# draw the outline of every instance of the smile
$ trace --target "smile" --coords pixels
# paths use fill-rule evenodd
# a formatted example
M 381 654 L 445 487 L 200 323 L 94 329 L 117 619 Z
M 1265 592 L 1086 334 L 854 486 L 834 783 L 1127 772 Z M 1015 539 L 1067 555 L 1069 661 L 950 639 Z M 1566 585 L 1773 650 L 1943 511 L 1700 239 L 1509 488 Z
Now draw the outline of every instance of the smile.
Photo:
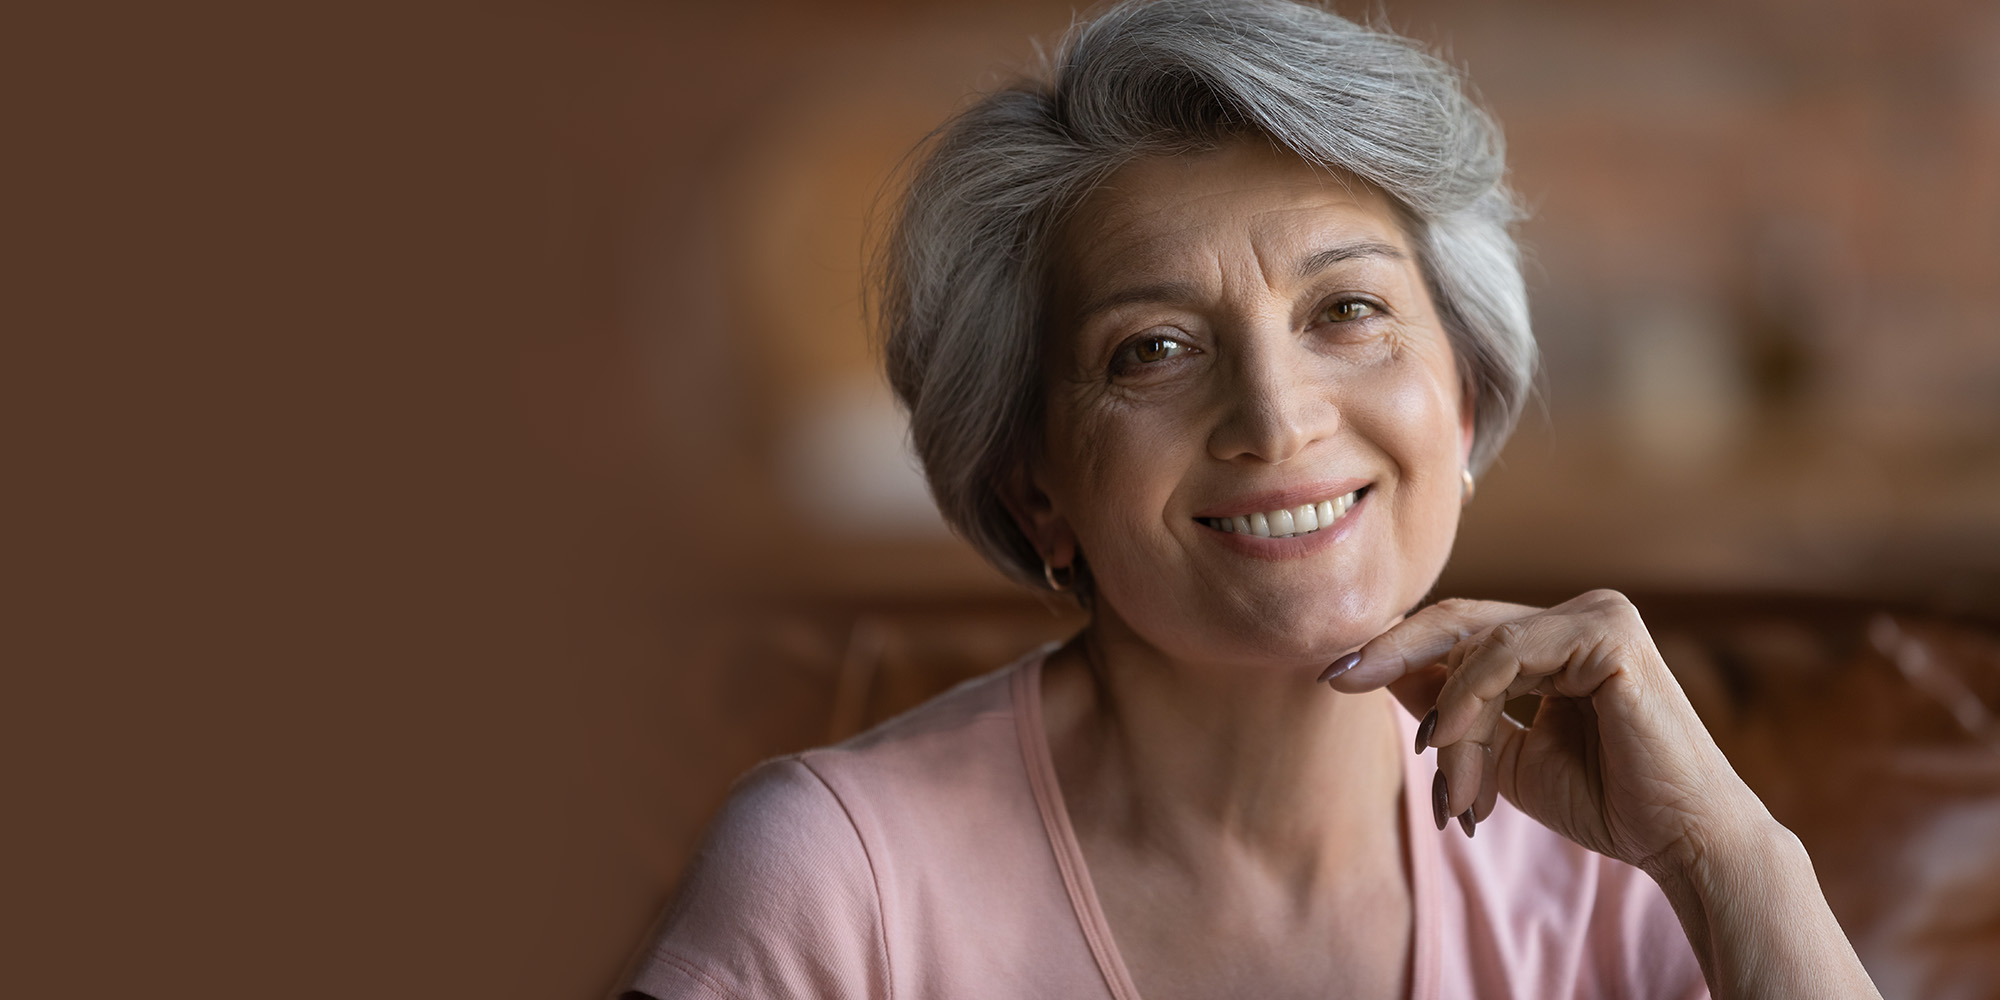
M 1199 522 L 1224 533 L 1247 534 L 1261 537 L 1286 538 L 1312 533 L 1332 526 L 1368 491 L 1367 486 L 1338 497 L 1314 503 L 1239 516 L 1198 518 Z

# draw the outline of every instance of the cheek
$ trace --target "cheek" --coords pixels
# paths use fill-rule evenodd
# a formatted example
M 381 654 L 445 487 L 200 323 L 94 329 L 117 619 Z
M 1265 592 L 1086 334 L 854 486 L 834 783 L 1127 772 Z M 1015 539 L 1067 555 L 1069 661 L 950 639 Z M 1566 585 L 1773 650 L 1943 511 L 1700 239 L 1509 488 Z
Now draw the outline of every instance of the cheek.
M 1356 423 L 1366 420 L 1370 434 L 1397 465 L 1402 476 L 1416 485 L 1446 474 L 1456 483 L 1458 476 L 1460 438 L 1456 373 L 1441 367 L 1435 360 L 1423 361 L 1407 355 L 1399 369 L 1377 383 L 1375 392 L 1353 398 L 1369 400 L 1365 406 L 1351 409 Z
M 1201 415 L 1178 407 L 1113 404 L 1070 415 L 1063 502 L 1081 554 L 1091 568 L 1100 601 L 1148 623 L 1147 632 L 1163 634 L 1181 626 L 1160 623 L 1145 612 L 1149 609 L 1186 607 L 1210 587 L 1190 546 L 1192 534 L 1202 530 L 1191 522 L 1173 523 L 1184 506 L 1175 500 L 1191 469 L 1204 460 L 1206 438 L 1200 431 Z
M 1411 383 L 1389 397 L 1390 416 L 1400 438 L 1399 447 L 1410 467 L 1406 472 L 1411 476 L 1444 474 L 1456 480 L 1459 461 L 1459 429 L 1456 409 L 1449 396 L 1450 389 L 1426 380 Z
M 1379 443 L 1395 466 L 1399 481 L 1395 506 L 1402 528 L 1403 543 L 1412 556 L 1441 557 L 1454 538 L 1461 504 L 1461 448 L 1455 378 L 1440 378 L 1435 371 L 1424 370 L 1398 383 L 1378 397 L 1378 409 L 1371 415 L 1380 429 Z
M 1118 545 L 1149 533 L 1149 511 L 1156 515 L 1174 485 L 1172 454 L 1176 428 L 1172 419 L 1160 414 L 1146 414 L 1131 407 L 1100 403 L 1051 426 L 1050 442 L 1061 456 L 1056 478 L 1061 494 L 1057 499 L 1087 552 L 1095 550 L 1102 556 L 1107 545 Z

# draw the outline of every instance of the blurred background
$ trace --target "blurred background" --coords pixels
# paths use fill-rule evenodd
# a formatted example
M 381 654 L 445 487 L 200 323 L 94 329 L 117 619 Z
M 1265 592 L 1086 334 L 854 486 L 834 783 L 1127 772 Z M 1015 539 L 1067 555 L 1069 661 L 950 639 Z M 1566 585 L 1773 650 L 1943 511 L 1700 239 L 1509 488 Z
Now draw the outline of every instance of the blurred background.
M 12 17 L 6 302 L 10 606 L 0 736 L 6 743 L 0 993 L 592 997 L 610 991 L 734 776 L 762 758 L 839 738 L 1079 626 L 1076 614 L 1006 583 L 947 532 L 931 507 L 871 352 L 860 270 L 898 163 L 932 126 L 1054 45 L 1073 7 L 1043 0 L 746 0 L 510 6 L 68 8 Z M 1814 852 L 1832 901 L 1888 996 L 2000 996 L 2000 349 L 2000 4 L 1967 0 L 1409 1 L 1334 7 L 1417 37 L 1466 70 L 1507 131 L 1545 366 L 1542 393 L 1470 508 L 1439 594 L 1543 600 L 1610 585 L 1633 593 L 1724 749 Z

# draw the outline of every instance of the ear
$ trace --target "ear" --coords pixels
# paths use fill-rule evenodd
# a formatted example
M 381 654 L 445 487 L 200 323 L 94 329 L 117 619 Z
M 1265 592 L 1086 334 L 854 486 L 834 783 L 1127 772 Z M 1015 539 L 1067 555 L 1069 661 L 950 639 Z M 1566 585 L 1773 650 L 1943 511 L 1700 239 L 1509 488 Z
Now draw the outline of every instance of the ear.
M 1066 517 L 1048 491 L 1038 464 L 1024 462 L 1000 485 L 999 496 L 1019 528 L 1046 562 L 1055 569 L 1069 568 L 1076 563 L 1077 547 L 1075 535 Z

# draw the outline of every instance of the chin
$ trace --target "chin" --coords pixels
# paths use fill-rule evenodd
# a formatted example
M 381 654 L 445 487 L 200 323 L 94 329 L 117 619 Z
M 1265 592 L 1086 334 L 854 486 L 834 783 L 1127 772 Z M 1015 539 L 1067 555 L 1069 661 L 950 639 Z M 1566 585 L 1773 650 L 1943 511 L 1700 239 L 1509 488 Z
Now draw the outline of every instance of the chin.
M 1170 656 L 1258 669 L 1317 672 L 1334 659 L 1388 629 L 1408 606 L 1385 594 L 1365 595 L 1354 591 L 1337 591 L 1300 594 L 1261 595 L 1259 599 L 1231 602 L 1214 610 L 1188 615 L 1171 627 L 1157 632 L 1141 623 L 1133 623 L 1142 636 L 1153 632 L 1159 639 L 1152 643 Z
M 1122 632 L 1171 659 L 1261 670 L 1321 670 L 1334 659 L 1381 634 L 1430 591 L 1449 550 L 1422 553 L 1415 559 L 1366 550 L 1350 552 L 1345 559 L 1316 566 L 1263 567 L 1255 574 L 1176 580 L 1164 574 L 1100 573 L 1096 615 L 1109 632 Z
M 1372 639 L 1393 624 L 1403 609 L 1393 601 L 1378 599 L 1331 602 L 1322 600 L 1303 602 L 1289 613 L 1272 616 L 1257 624 L 1254 644 L 1259 648 L 1318 669 L 1344 653 Z

